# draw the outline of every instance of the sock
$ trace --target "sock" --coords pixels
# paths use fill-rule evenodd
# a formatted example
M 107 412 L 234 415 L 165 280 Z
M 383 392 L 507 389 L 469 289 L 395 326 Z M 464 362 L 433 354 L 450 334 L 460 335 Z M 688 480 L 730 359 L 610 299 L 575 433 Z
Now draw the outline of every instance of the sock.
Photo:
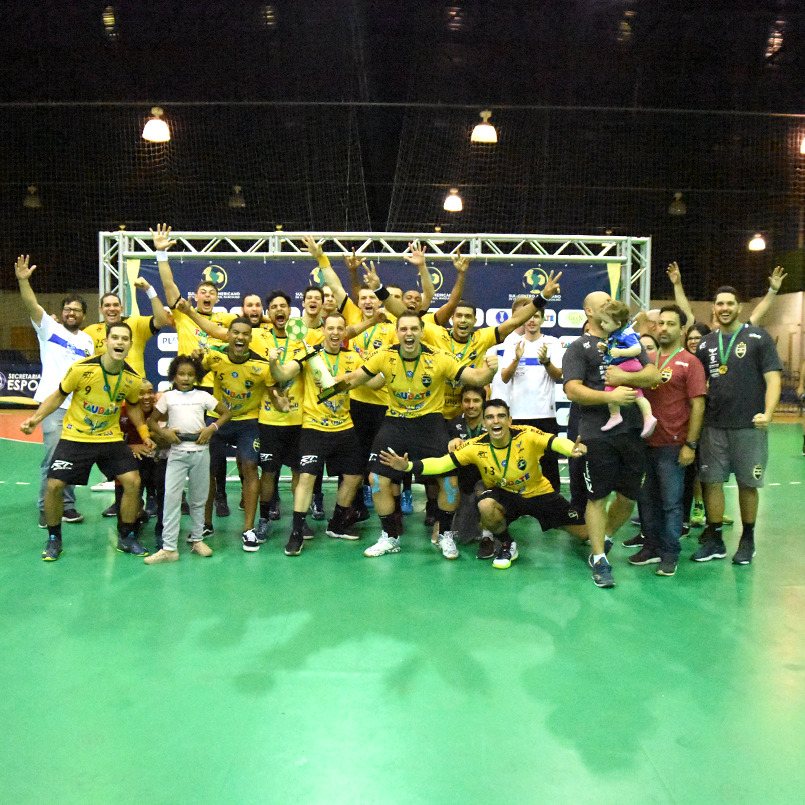
M 392 514 L 380 516 L 380 518 L 383 529 L 390 538 L 398 538 L 398 534 L 397 521 L 395 513 L 390 513 Z
M 510 547 L 512 542 L 513 541 L 507 527 L 504 531 L 495 536 L 501 543 L 505 547 Z
M 118 531 L 120 539 L 125 539 L 129 537 L 134 535 L 135 525 L 134 523 L 124 523 L 121 519 L 119 522 Z
M 57 525 L 53 526 L 48 526 L 48 533 L 49 539 L 55 539 L 62 540 L 62 526 L 60 521 Z
M 754 541 L 754 533 L 755 523 L 743 523 L 743 531 L 741 539 L 742 540 Z
M 436 508 L 436 514 L 439 525 L 439 533 L 443 534 L 451 530 L 452 522 L 454 516 L 454 512 L 445 511 L 440 508 Z
M 395 513 L 402 513 L 401 506 L 401 494 L 399 495 L 393 495 L 394 499 Z
M 707 527 L 710 531 L 714 539 L 718 542 L 723 542 L 723 522 L 711 522 L 707 524 Z
M 306 512 L 300 512 L 294 511 L 293 514 L 292 533 L 301 533 L 305 524 Z
M 603 559 L 603 560 L 607 561 L 606 559 L 606 555 L 602 553 L 603 554 L 597 554 L 593 555 L 593 565 L 594 565 L 599 561 Z
M 263 502 L 261 499 L 260 504 L 260 519 L 269 519 L 269 512 L 271 505 L 270 501 L 268 502 Z

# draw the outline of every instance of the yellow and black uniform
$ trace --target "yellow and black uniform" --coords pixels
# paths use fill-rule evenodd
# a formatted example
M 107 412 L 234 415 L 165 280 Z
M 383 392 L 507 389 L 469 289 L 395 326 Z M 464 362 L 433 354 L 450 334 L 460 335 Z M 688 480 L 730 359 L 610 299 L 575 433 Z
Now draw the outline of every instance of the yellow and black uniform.
M 69 484 L 83 485 L 87 482 L 92 465 L 96 463 L 108 477 L 115 477 L 138 468 L 138 463 L 124 442 L 119 420 L 124 400 L 135 406 L 139 400 L 142 378 L 125 362 L 118 373 L 110 374 L 103 365 L 101 356 L 94 356 L 76 362 L 71 365 L 60 384 L 60 391 L 65 395 L 72 394 L 71 403 L 65 415 L 60 439 L 52 459 L 48 475 Z
M 272 473 L 278 472 L 283 464 L 294 469 L 298 469 L 299 453 L 299 438 L 302 422 L 302 405 L 304 393 L 303 371 L 292 380 L 283 385 L 290 403 L 289 412 L 278 411 L 273 403 L 273 398 L 267 387 L 261 401 L 259 413 L 260 466 L 262 470 Z M 277 336 L 273 330 L 262 329 L 253 337 L 252 344 L 257 346 L 257 351 L 267 359 L 270 348 L 276 348 L 282 351 L 279 360 L 280 365 L 299 358 L 304 358 L 306 351 L 302 342 L 291 339 L 287 336 Z
M 300 442 L 299 472 L 317 475 L 326 462 L 329 474 L 360 475 L 364 471 L 360 448 L 355 437 L 350 410 L 350 397 L 347 391 L 338 393 L 323 402 L 318 401 L 319 389 L 314 380 L 314 370 L 309 360 L 301 363 L 304 383 L 303 421 Z M 334 377 L 352 372 L 362 365 L 360 357 L 350 350 L 342 349 L 335 356 L 322 349 L 317 353 L 325 363 L 330 373 Z
M 409 360 L 402 357 L 400 345 L 382 348 L 369 357 L 361 369 L 371 377 L 383 372 L 389 392 L 389 409 L 372 445 L 369 467 L 371 472 L 399 481 L 404 475 L 382 464 L 378 457 L 379 452 L 390 447 L 400 454 L 408 453 L 412 460 L 438 456 L 446 451 L 449 438 L 442 412 L 446 379 L 459 380 L 464 370 L 453 355 L 421 344 L 419 355 Z
M 339 311 L 344 317 L 347 326 L 353 325 L 359 325 L 363 320 L 363 311 L 353 302 L 351 298 L 347 296 L 344 301 Z
M 145 377 L 144 362 L 144 351 L 147 341 L 158 331 L 153 322 L 153 316 L 147 316 L 135 315 L 122 319 L 132 329 L 132 345 L 127 358 L 127 362 L 141 377 Z M 93 339 L 94 355 L 103 355 L 106 351 L 107 326 L 104 321 L 90 325 L 82 330 Z
M 192 318 L 178 309 L 172 311 L 174 324 L 178 338 L 178 354 L 190 355 L 195 349 L 209 347 L 225 347 L 226 343 L 213 337 L 197 326 Z M 204 314 L 196 311 L 199 315 L 224 328 L 228 328 L 232 320 L 236 318 L 235 314 L 216 312 L 209 314 Z M 208 389 L 212 386 L 209 376 L 205 376 L 200 382 L 201 387 Z
M 451 331 L 433 324 L 425 324 L 423 331 L 423 343 L 451 353 L 456 357 L 461 366 L 477 367 L 482 365 L 487 351 L 501 341 L 497 327 L 485 327 L 472 332 L 467 342 L 460 342 L 454 339 Z M 443 414 L 448 421 L 461 414 L 461 393 L 463 384 L 447 379 L 445 386 L 445 396 Z
M 205 354 L 202 362 L 213 378 L 213 396 L 226 405 L 232 413 L 232 419 L 215 432 L 210 441 L 210 453 L 211 467 L 217 462 L 225 461 L 226 443 L 235 446 L 239 457 L 246 462 L 257 464 L 259 457 L 259 437 L 257 421 L 263 394 L 267 386 L 273 385 L 268 361 L 249 349 L 244 361 L 236 362 L 230 358 L 226 349 L 214 348 Z
M 477 468 L 487 489 L 480 497 L 490 496 L 504 507 L 508 524 L 522 516 L 529 515 L 538 519 L 543 530 L 571 525 L 582 525 L 585 521 L 552 487 L 541 471 L 540 459 L 557 437 L 530 426 L 511 425 L 509 442 L 501 447 L 494 447 L 487 432 L 464 443 L 455 451 L 443 456 L 413 462 L 413 472 L 425 475 L 441 474 L 452 468 L 473 465 Z

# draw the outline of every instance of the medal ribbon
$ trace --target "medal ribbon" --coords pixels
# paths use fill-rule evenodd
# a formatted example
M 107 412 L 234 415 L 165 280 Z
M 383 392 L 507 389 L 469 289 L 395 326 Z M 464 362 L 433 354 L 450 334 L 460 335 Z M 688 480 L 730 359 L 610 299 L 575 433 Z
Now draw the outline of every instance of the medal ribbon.
M 502 466 L 498 460 L 495 452 L 497 448 L 492 445 L 490 439 L 490 446 L 492 450 L 492 456 L 498 468 L 502 473 L 502 480 L 505 480 L 508 469 L 511 449 L 513 441 L 513 437 L 510 436 L 510 440 L 508 446 L 507 453 Z
M 662 372 L 673 358 L 676 354 L 683 350 L 681 346 L 664 361 L 661 367 L 659 363 L 660 359 L 660 355 L 658 351 L 656 360 L 656 364 L 660 372 Z
M 735 340 L 745 325 L 742 325 L 732 336 L 730 340 L 725 353 L 723 346 L 722 336 L 722 332 L 719 328 L 719 353 L 721 366 L 722 365 L 726 366 L 728 358 L 731 352 Z
M 110 394 L 111 388 L 107 374 L 103 365 L 103 361 L 101 359 L 100 364 L 104 381 L 104 391 L 106 391 L 109 396 L 110 401 L 114 403 L 122 378 L 123 370 L 122 366 L 117 376 L 117 381 L 114 392 Z

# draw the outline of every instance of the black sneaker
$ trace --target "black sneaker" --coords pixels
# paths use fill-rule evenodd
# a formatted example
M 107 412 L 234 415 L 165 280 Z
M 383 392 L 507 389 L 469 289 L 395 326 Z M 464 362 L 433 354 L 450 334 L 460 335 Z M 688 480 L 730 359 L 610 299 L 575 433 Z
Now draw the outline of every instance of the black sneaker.
M 291 534 L 285 548 L 285 554 L 288 556 L 298 556 L 301 552 L 304 546 L 304 538 L 302 534 L 298 532 L 295 532 Z
M 50 538 L 47 543 L 45 549 L 42 553 L 42 561 L 56 561 L 59 557 L 62 551 L 62 542 L 60 538 Z
M 603 588 L 611 588 L 615 586 L 611 568 L 607 560 L 604 558 L 599 560 L 593 566 L 592 578 L 596 586 Z
M 230 516 L 230 511 L 227 500 L 225 496 L 216 496 L 214 503 L 215 514 L 219 517 L 226 517 Z
M 117 517 L 119 512 L 118 508 L 117 503 L 114 503 L 102 512 L 102 517 Z
M 605 541 L 605 548 L 604 552 L 605 556 L 609 553 L 612 547 L 613 543 L 612 539 L 606 536 Z M 591 553 L 588 557 L 588 565 L 592 568 L 594 568 L 593 561 L 593 554 Z
M 643 565 L 659 563 L 661 562 L 661 558 L 659 554 L 645 545 L 641 550 L 627 558 L 628 562 L 633 565 Z
M 336 523 L 331 519 L 327 526 L 326 533 L 327 535 L 333 538 L 349 540 L 356 540 L 360 539 L 360 535 L 353 533 L 351 528 L 346 523 Z
M 710 561 L 714 559 L 722 559 L 726 558 L 726 549 L 722 540 L 720 542 L 710 538 L 690 557 L 692 561 L 703 562 Z
M 257 539 L 255 532 L 252 528 L 242 533 L 242 547 L 245 552 L 255 552 L 259 550 L 260 544 Z
M 660 562 L 656 571 L 654 572 L 659 576 L 672 576 L 676 573 L 677 562 L 675 559 L 663 558 Z
M 212 523 L 204 523 L 203 528 L 202 535 L 202 539 L 205 539 L 210 536 L 214 534 L 214 528 Z
M 360 507 L 355 509 L 354 512 L 354 516 L 355 522 L 363 522 L 370 519 L 371 515 L 369 511 L 364 505 Z
M 642 533 L 638 533 L 633 537 L 623 541 L 622 545 L 627 548 L 642 548 L 645 543 L 645 538 Z
M 746 565 L 751 563 L 752 559 L 755 555 L 755 548 L 753 539 L 747 539 L 741 538 L 738 548 L 732 558 L 733 564 L 740 565 Z
M 126 537 L 118 537 L 117 549 L 119 552 L 128 553 L 137 556 L 144 557 L 150 555 L 148 550 L 141 545 L 134 534 L 131 534 Z
M 308 540 L 315 538 L 315 533 L 310 525 L 305 521 L 302 528 L 302 535 L 303 539 Z
M 487 537 L 483 537 L 480 542 L 476 558 L 483 560 L 490 559 L 495 556 L 495 544 L 494 539 Z
M 80 523 L 84 521 L 84 515 L 78 512 L 75 508 L 63 510 L 62 520 L 63 522 L 72 523 Z
M 158 514 L 158 502 L 156 498 L 152 496 L 147 496 L 145 504 L 145 510 L 149 517 L 156 517 Z
M 323 521 L 326 517 L 323 502 L 323 494 L 314 494 L 310 507 L 310 513 L 313 519 L 317 521 Z
M 271 501 L 268 514 L 268 519 L 276 521 L 280 519 L 281 515 L 281 511 L 280 504 L 279 500 Z
M 687 523 L 683 523 L 682 530 L 680 535 L 680 539 L 684 539 L 689 537 L 690 533 L 690 525 Z
M 497 552 L 493 561 L 493 567 L 500 569 L 506 569 L 510 567 L 512 562 L 518 558 L 519 554 L 516 542 L 513 541 L 507 545 L 501 544 Z

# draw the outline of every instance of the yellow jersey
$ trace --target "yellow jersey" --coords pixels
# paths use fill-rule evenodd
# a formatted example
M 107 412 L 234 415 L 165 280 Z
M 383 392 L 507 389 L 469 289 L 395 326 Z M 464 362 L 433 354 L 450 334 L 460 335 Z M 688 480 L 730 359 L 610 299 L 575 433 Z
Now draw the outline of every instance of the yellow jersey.
M 258 417 L 263 394 L 267 386 L 273 385 L 268 361 L 250 350 L 245 361 L 233 362 L 225 349 L 213 348 L 205 354 L 202 362 L 205 369 L 209 370 L 213 377 L 213 395 L 216 399 L 225 403 L 232 413 L 232 421 L 254 419 Z
M 308 360 L 301 365 L 304 379 L 303 428 L 326 431 L 342 431 L 353 427 L 350 411 L 350 396 L 348 391 L 338 393 L 323 402 L 318 401 L 319 388 L 315 382 L 312 368 Z M 318 353 L 334 377 L 354 371 L 363 364 L 357 353 L 342 348 L 337 355 L 332 355 L 321 349 Z
M 386 415 L 405 418 L 416 418 L 432 413 L 441 413 L 443 408 L 445 383 L 446 379 L 459 381 L 464 369 L 452 354 L 421 344 L 419 356 L 410 360 L 403 359 L 398 344 L 382 348 L 369 356 L 362 368 L 371 378 L 380 373 L 384 375 L 389 395 L 389 407 Z
M 340 311 L 344 317 L 347 326 L 360 324 L 363 320 L 363 311 L 353 302 L 351 298 L 347 296 L 345 299 Z
M 350 348 L 364 361 L 377 350 L 396 343 L 396 331 L 394 325 L 387 323 L 378 323 L 356 336 L 350 343 Z M 350 392 L 351 398 L 356 401 L 388 407 L 388 389 L 384 386 L 379 389 L 372 389 L 365 385 L 357 387 Z
M 287 395 L 290 402 L 290 408 L 288 412 L 278 411 L 273 404 L 273 399 L 267 388 L 263 395 L 260 407 L 259 420 L 261 424 L 280 426 L 301 425 L 303 420 L 302 407 L 304 396 L 304 371 L 300 372 L 294 379 L 280 386 L 287 389 Z M 282 365 L 298 358 L 302 358 L 307 354 L 304 345 L 301 341 L 291 340 L 286 336 L 280 337 L 275 335 L 274 330 L 260 330 L 259 341 L 264 352 L 260 352 L 267 361 L 269 348 L 277 348 L 283 351 L 278 363 Z M 257 340 L 257 334 L 253 340 Z
M 79 442 L 114 442 L 123 440 L 123 435 L 119 424 L 123 400 L 133 405 L 138 404 L 142 379 L 126 362 L 117 374 L 109 374 L 102 365 L 100 355 L 76 361 L 70 366 L 60 384 L 61 393 L 73 395 L 63 421 L 62 439 Z
M 144 350 L 146 342 L 158 331 L 153 324 L 153 317 L 136 315 L 122 319 L 132 329 L 132 345 L 128 355 L 126 361 L 141 377 L 145 377 L 144 362 Z M 107 333 L 105 321 L 90 325 L 82 330 L 93 339 L 94 355 L 103 355 L 106 351 L 106 345 L 105 341 Z

